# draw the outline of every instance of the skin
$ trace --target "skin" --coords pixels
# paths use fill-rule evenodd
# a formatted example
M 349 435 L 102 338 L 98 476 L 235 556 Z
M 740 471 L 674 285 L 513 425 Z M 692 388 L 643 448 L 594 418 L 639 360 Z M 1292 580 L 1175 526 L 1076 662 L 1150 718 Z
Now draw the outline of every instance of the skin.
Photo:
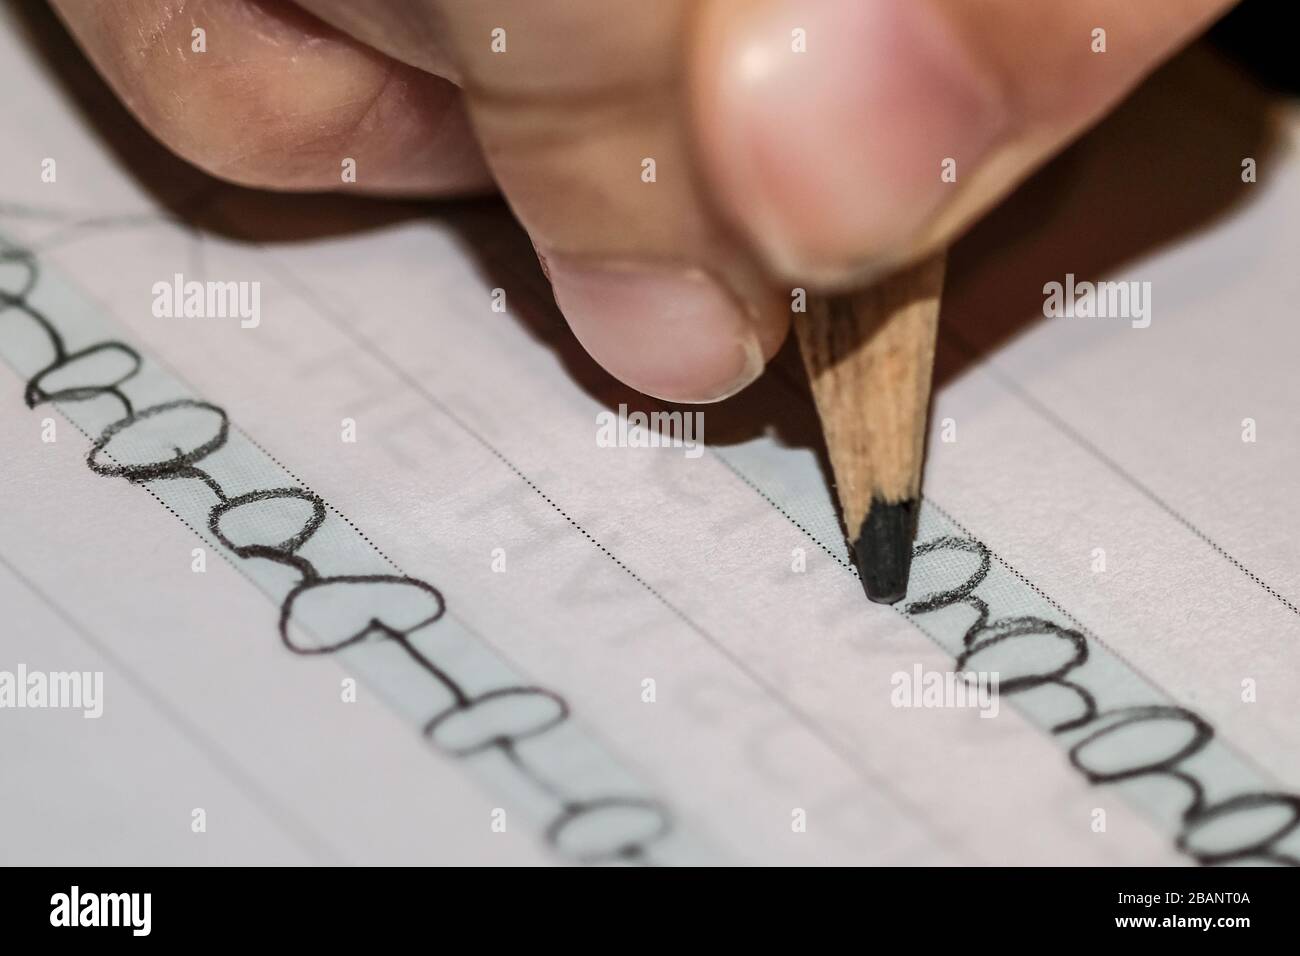
M 607 371 L 643 392 L 673 401 L 704 402 L 726 398 L 756 378 L 789 331 L 791 286 L 841 290 L 865 284 L 950 241 L 1232 5 L 1226 0 L 422 0 L 51 0 L 82 48 L 142 124 L 173 151 L 215 176 L 249 186 L 285 190 L 356 189 L 380 195 L 447 196 L 499 188 L 532 239 L 577 339 Z M 341 187 L 340 160 L 357 158 L 357 183 Z M 193 28 L 206 29 L 208 52 L 190 52 Z M 1092 52 L 1092 30 L 1106 29 L 1107 53 Z M 940 181 L 941 162 L 957 163 L 957 183 Z M 493 52 L 492 32 L 505 29 L 506 52 Z M 655 182 L 641 178 L 645 158 L 655 160 Z M 805 53 L 791 48 L 794 29 L 804 30 Z

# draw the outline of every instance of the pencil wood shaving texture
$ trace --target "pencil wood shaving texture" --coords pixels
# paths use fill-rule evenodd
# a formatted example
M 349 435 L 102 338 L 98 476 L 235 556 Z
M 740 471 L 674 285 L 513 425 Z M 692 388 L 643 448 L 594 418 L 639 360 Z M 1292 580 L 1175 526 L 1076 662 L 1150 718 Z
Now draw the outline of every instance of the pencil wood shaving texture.
M 912 504 L 918 499 L 945 257 L 942 253 L 902 271 L 862 293 L 810 300 L 809 311 L 795 322 L 802 353 L 823 428 L 848 535 L 860 537 L 873 503 L 889 505 Z

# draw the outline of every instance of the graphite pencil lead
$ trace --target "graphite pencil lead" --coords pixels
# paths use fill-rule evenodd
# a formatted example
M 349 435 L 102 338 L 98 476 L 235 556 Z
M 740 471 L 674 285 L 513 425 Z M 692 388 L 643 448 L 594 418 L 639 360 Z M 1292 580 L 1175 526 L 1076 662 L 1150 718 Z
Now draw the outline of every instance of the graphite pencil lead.
M 887 502 L 877 498 L 872 502 L 853 545 L 853 551 L 864 591 L 872 602 L 894 605 L 906 595 L 910 570 L 916 520 L 917 502 L 913 499 L 897 502 Z

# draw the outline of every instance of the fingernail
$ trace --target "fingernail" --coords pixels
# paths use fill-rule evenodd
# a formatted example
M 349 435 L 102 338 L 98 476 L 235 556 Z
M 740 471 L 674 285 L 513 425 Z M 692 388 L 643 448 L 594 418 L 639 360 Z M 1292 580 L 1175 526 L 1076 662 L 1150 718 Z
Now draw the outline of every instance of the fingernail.
M 728 214 L 740 224 L 774 269 L 791 278 L 834 282 L 898 255 L 999 140 L 1006 112 L 998 84 L 977 65 L 933 4 L 914 0 L 764 0 L 730 7 L 732 15 L 702 22 L 696 65 L 695 103 L 704 160 Z M 942 180 L 946 160 L 953 160 L 957 183 Z
M 549 254 L 546 259 L 556 300 L 580 343 L 603 368 L 625 383 L 646 394 L 674 402 L 697 403 L 721 400 L 741 390 L 762 372 L 764 360 L 758 336 L 738 302 L 711 277 L 699 270 L 623 265 L 593 265 Z

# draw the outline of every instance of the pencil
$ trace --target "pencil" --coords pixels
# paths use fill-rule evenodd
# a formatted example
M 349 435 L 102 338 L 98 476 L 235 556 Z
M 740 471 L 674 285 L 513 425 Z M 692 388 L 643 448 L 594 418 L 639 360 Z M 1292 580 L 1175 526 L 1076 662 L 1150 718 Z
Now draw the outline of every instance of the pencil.
M 945 254 L 939 254 L 901 271 L 869 289 L 848 295 L 809 299 L 808 311 L 796 317 L 796 330 L 826 442 L 847 536 L 868 599 L 892 605 L 906 595 L 917 516 L 939 307 L 945 267 Z

